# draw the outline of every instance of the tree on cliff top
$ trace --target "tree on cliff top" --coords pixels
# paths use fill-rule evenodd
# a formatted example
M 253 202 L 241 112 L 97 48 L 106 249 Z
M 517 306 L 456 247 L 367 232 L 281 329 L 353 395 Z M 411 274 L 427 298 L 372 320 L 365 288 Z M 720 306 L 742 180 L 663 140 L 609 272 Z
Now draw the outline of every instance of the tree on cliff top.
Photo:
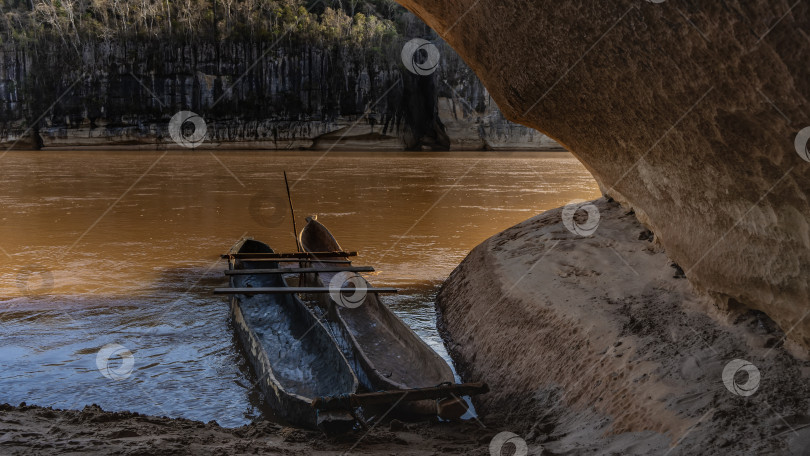
M 287 36 L 294 39 L 363 47 L 379 45 L 383 39 L 396 35 L 395 19 L 405 12 L 391 0 L 329 0 L 322 2 L 299 0 L 6 0 L 0 7 L 0 44 L 27 45 L 37 42 L 58 43 L 77 51 L 83 42 L 137 39 L 170 39 L 190 41 L 211 39 L 222 40 L 262 40 Z

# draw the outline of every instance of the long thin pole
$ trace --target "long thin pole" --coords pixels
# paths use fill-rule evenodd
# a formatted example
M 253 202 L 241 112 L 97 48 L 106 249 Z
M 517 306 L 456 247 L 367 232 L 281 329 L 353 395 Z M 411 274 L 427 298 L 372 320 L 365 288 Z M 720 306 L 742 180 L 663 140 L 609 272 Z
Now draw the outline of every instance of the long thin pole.
M 302 251 L 298 238 L 294 211 L 293 204 L 289 187 L 286 171 L 283 171 L 286 189 L 292 217 L 293 233 L 296 244 L 297 251 L 300 252 Z

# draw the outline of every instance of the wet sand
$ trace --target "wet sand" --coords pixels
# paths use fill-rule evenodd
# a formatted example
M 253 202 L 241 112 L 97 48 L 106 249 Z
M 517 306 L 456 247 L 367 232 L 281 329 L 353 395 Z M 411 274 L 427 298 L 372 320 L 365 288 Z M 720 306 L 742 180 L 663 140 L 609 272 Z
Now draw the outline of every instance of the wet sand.
M 420 456 L 443 454 L 486 455 L 490 439 L 499 432 L 495 427 L 476 422 L 454 423 L 408 423 L 392 420 L 373 426 L 368 430 L 331 438 L 317 432 L 285 427 L 266 421 L 261 421 L 237 428 L 224 428 L 213 422 L 205 423 L 198 421 L 150 416 L 127 412 L 107 412 L 96 406 L 88 406 L 81 410 L 57 410 L 35 406 L 13 406 L 0 404 L 0 454 L 39 454 L 70 453 L 116 455 L 162 455 L 207 454 L 226 455 L 249 454 L 320 455 L 352 454 L 361 455 L 397 455 Z

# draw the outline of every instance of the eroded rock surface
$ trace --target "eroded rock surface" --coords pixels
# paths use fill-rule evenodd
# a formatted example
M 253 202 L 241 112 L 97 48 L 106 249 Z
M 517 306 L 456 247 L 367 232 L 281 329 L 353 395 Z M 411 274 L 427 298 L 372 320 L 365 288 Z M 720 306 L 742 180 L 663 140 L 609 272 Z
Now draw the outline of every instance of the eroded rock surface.
M 509 423 L 513 432 L 555 454 L 752 454 L 806 454 L 810 439 L 810 362 L 793 358 L 780 343 L 784 334 L 762 311 L 739 311 L 720 316 L 709 299 L 698 294 L 647 231 L 626 208 L 602 198 L 593 204 L 602 216 L 593 234 L 582 213 L 574 214 L 587 236 L 576 235 L 563 224 L 561 208 L 549 211 L 504 231 L 476 247 L 448 279 L 437 297 L 445 332 L 451 336 L 449 348 L 465 381 L 487 381 L 493 391 L 477 398 L 476 406 L 490 422 Z M 754 391 L 753 396 L 734 393 L 724 384 L 724 370 L 733 359 L 743 359 L 756 366 L 761 378 L 746 389 L 748 377 L 741 373 L 734 377 L 733 391 Z
M 655 2 L 621 0 L 614 2 L 527 0 L 398 0 L 439 32 L 476 72 L 508 118 L 539 129 L 569 148 L 592 172 L 606 193 L 633 206 L 639 219 L 653 230 L 670 257 L 682 266 L 688 279 L 700 290 L 712 296 L 720 308 L 742 307 L 764 311 L 783 328 L 796 351 L 805 355 L 810 346 L 810 208 L 808 204 L 810 164 L 799 156 L 793 142 L 799 131 L 810 124 L 810 5 L 806 2 L 747 0 L 708 2 L 667 1 Z

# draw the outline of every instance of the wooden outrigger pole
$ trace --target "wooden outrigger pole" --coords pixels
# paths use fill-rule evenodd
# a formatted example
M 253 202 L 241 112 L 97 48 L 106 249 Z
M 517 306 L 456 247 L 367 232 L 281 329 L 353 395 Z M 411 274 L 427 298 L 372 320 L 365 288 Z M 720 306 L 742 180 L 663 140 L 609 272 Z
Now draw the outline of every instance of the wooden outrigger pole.
M 302 249 L 298 237 L 297 233 L 298 233 L 296 226 L 294 210 L 290 190 L 286 173 L 284 170 L 283 172 L 288 199 L 290 207 L 293 227 L 293 233 L 296 244 L 297 251 L 301 253 Z

